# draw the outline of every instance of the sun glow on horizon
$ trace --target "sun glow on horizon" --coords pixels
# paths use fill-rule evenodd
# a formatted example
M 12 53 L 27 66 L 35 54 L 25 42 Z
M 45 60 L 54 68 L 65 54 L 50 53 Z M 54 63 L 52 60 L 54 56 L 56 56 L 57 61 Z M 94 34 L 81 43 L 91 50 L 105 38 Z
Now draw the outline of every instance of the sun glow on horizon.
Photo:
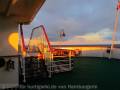
M 88 51 L 101 50 L 106 50 L 106 47 L 99 47 L 87 46 L 88 47 L 84 46 L 79 46 L 81 47 L 60 47 L 63 49 L 74 50 L 78 50 L 78 49 L 82 51 Z

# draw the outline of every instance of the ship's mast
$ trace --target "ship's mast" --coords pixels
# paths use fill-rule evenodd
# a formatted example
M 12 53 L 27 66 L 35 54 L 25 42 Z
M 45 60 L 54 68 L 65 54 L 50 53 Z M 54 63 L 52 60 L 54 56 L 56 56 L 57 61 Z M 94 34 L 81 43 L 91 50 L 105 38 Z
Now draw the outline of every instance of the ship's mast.
M 114 49 L 114 45 L 116 40 L 116 34 L 118 27 L 118 22 L 119 16 L 120 4 L 120 0 L 118 0 L 117 7 L 116 8 L 116 12 L 114 13 L 116 13 L 114 26 L 114 30 L 112 34 L 112 42 L 110 51 L 109 60 L 112 56 L 112 53 Z

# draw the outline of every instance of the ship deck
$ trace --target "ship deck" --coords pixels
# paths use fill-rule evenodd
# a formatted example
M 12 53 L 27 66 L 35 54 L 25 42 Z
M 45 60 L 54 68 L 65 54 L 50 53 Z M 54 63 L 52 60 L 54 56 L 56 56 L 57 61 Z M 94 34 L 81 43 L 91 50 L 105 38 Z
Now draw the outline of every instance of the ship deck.
M 57 90 L 59 87 L 60 89 L 61 90 L 61 87 L 58 86 L 63 86 L 64 89 L 67 89 L 74 88 L 74 90 L 78 88 L 76 87 L 78 86 L 74 87 L 71 86 L 70 88 L 68 85 L 79 85 L 79 86 L 86 85 L 96 85 L 97 87 L 97 89 L 89 89 L 92 90 L 116 90 L 120 89 L 119 85 L 120 83 L 120 69 L 119 71 L 120 65 L 120 61 L 117 59 L 112 59 L 110 60 L 106 58 L 102 58 L 88 57 L 82 57 L 78 58 L 75 58 L 74 61 L 74 69 L 72 71 L 68 72 L 61 73 L 53 75 L 53 77 L 49 79 L 42 79 L 42 80 L 38 78 L 37 80 L 31 81 L 31 83 L 27 85 L 34 85 L 32 86 L 36 85 L 40 86 L 49 85 L 47 86 L 53 85 L 57 86 Z M 85 89 L 78 89 L 79 90 L 87 90 Z

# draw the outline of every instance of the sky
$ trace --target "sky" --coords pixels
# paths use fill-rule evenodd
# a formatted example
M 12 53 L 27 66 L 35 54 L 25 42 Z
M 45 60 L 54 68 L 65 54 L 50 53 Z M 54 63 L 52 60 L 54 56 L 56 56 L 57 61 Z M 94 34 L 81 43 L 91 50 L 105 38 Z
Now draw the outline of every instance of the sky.
M 111 42 L 115 19 L 115 15 L 117 0 L 46 0 L 46 1 L 30 25 L 24 26 L 24 34 L 26 38 L 28 38 L 30 34 L 31 29 L 38 26 L 42 24 L 43 25 L 45 26 L 50 42 L 55 45 L 58 44 L 65 44 L 71 45 L 92 44 L 110 44 Z M 62 31 L 60 30 L 65 30 L 63 31 L 67 34 L 66 35 L 64 38 L 60 40 L 58 32 Z M 119 32 L 120 34 L 119 26 L 118 29 L 116 36 L 116 39 L 119 44 L 120 35 Z M 29 29 L 29 34 L 28 32 Z

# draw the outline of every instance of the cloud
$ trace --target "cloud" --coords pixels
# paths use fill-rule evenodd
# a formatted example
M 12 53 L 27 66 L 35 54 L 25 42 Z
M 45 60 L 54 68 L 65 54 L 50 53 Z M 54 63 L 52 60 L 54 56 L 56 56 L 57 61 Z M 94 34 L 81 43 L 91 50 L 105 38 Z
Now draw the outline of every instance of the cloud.
M 111 34 L 113 30 L 115 15 L 115 10 L 117 1 L 111 0 L 46 0 L 45 4 L 43 6 L 40 10 L 35 18 L 32 23 L 28 26 L 24 27 L 24 29 L 29 29 L 25 31 L 24 30 L 25 37 L 29 37 L 31 29 L 41 24 L 45 25 L 46 30 L 48 34 L 48 36 L 51 42 L 55 43 L 59 42 L 58 33 L 63 28 L 66 34 L 65 40 L 67 44 L 67 42 L 73 43 L 72 42 L 77 44 L 88 43 L 98 43 L 110 42 L 111 38 Z M 117 34 L 117 37 L 119 40 L 120 36 L 120 35 Z M 120 24 L 119 27 L 120 29 Z M 119 31 L 118 33 L 120 33 Z
M 111 43 L 111 40 L 107 39 L 107 37 L 112 37 L 112 30 L 108 29 L 110 28 L 104 28 L 106 29 L 98 30 L 98 32 L 93 32 L 82 35 L 77 35 L 72 38 L 69 40 L 62 41 L 64 42 L 64 44 L 69 44 L 67 45 L 72 44 L 74 44 L 72 45 L 77 44 L 77 45 L 80 44 L 106 44 L 104 43 L 108 44 Z M 56 45 L 57 44 L 61 44 L 59 43 L 63 44 L 62 42 L 58 41 L 56 42 L 51 42 L 51 43 Z

